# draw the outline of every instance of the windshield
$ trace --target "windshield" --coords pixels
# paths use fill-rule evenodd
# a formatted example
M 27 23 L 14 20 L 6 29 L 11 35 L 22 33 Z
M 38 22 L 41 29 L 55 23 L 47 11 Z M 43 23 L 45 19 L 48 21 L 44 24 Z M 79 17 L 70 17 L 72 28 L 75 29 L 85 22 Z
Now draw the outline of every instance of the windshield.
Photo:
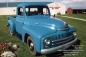
M 30 16 L 35 15 L 49 15 L 49 11 L 48 7 L 44 6 L 29 6 L 25 8 L 25 11 L 26 15 Z

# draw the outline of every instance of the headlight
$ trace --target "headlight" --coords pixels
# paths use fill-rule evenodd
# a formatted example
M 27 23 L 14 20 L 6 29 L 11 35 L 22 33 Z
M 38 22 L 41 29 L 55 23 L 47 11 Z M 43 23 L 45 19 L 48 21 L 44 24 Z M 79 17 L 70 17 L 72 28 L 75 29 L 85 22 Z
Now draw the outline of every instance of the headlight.
M 74 34 L 72 35 L 77 36 L 77 33 L 75 32 L 72 33 Z
M 45 44 L 45 45 L 49 45 L 51 42 L 52 41 L 46 39 L 44 40 Z

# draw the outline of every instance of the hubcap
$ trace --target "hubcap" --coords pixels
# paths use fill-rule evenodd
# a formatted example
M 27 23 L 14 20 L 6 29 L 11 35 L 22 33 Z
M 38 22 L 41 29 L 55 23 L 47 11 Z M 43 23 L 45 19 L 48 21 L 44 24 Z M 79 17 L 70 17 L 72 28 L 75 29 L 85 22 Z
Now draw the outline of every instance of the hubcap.
M 31 36 L 29 36 L 27 40 L 27 43 L 29 47 L 29 51 L 32 55 L 36 55 L 35 47 L 33 42 L 31 38 Z
M 30 46 L 30 50 L 33 51 L 34 51 L 34 45 L 31 41 Z

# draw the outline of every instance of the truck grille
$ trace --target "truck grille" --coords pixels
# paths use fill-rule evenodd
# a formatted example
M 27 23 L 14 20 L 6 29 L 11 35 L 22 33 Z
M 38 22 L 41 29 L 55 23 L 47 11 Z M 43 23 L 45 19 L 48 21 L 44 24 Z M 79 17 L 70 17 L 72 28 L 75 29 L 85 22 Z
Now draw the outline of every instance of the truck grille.
M 73 35 L 62 39 L 57 40 L 53 40 L 51 44 L 51 47 L 55 47 L 61 45 L 62 45 L 71 41 L 74 40 L 74 36 Z
M 75 39 L 74 35 L 70 35 L 69 37 L 59 39 L 55 40 L 57 39 L 51 40 L 51 44 L 48 46 L 44 48 L 50 48 L 59 46 L 67 43 Z

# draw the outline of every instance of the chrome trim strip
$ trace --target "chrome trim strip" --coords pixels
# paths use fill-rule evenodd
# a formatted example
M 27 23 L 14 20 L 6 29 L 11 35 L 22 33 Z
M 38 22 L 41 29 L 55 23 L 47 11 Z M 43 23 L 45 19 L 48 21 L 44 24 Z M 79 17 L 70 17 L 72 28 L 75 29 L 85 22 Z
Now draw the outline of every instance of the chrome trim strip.
M 42 49 L 41 52 L 41 54 L 47 54 L 55 52 L 58 50 L 64 50 L 64 49 L 69 47 L 70 46 L 75 42 L 77 41 L 77 38 L 74 39 L 74 40 L 70 42 L 63 45 L 58 46 L 53 48 L 46 49 Z
M 73 37 L 73 35 L 70 36 L 65 38 L 54 40 L 52 42 L 60 41 Z

